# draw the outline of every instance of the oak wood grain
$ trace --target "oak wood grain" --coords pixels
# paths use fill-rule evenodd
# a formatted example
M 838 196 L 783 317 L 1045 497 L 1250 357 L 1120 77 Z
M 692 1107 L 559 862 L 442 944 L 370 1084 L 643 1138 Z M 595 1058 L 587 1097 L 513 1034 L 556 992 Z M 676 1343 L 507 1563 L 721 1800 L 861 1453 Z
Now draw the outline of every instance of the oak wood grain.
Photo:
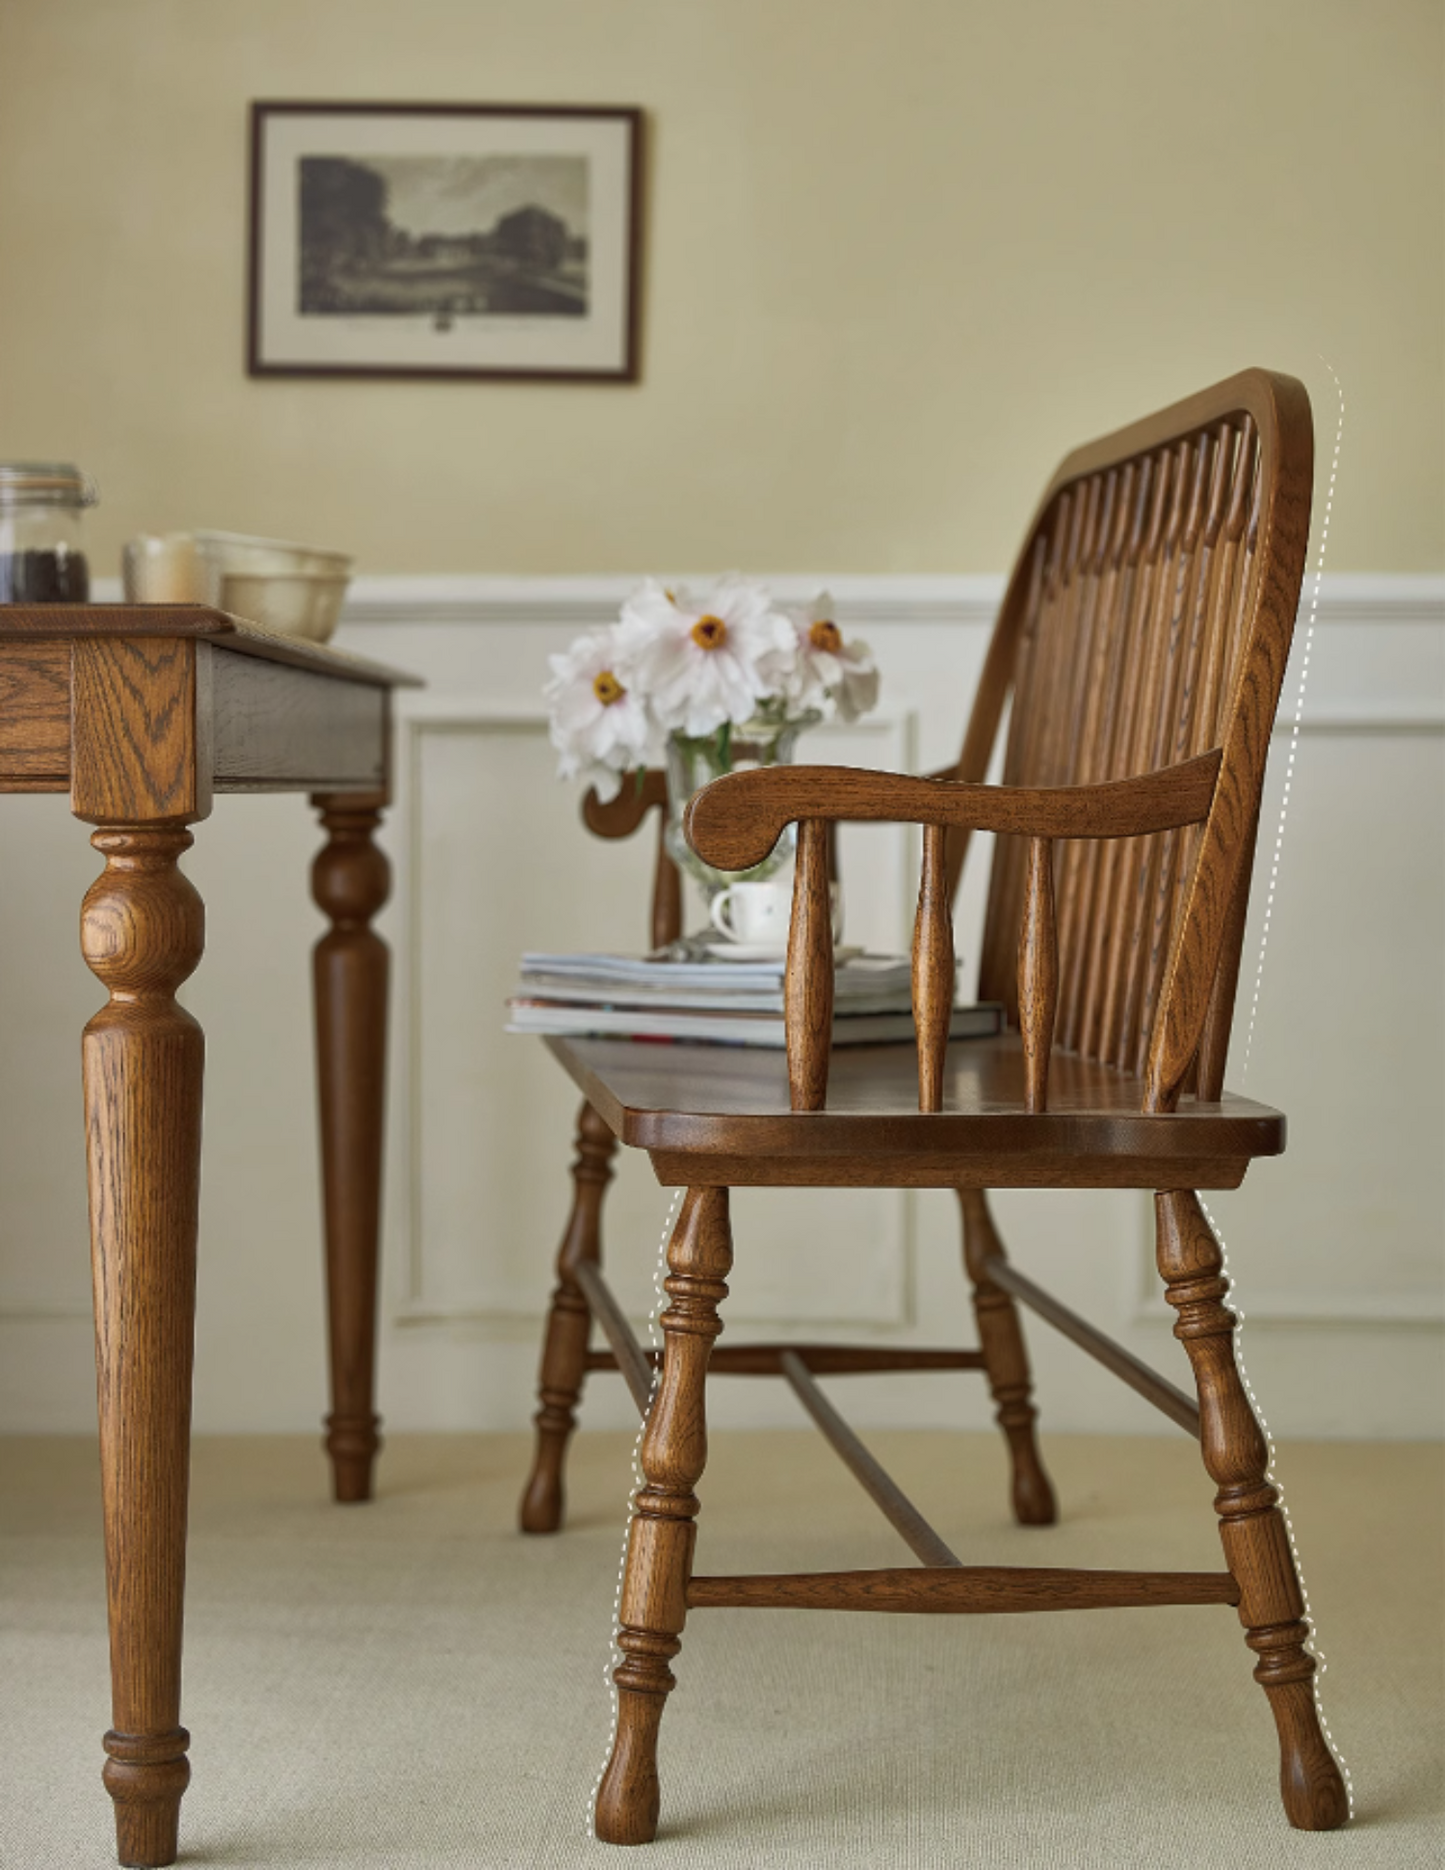
M 227 651 L 389 688 L 420 685 L 417 678 L 339 648 L 281 634 L 205 606 L 181 605 L 98 604 L 0 605 L 0 643 L 90 640 L 110 638 L 179 639 L 214 642 Z
M 1201 1445 L 1205 1467 L 1218 1488 L 1215 1503 L 1226 1561 L 1240 1588 L 1239 1613 L 1249 1647 L 1260 1657 L 1253 1674 L 1269 1698 L 1279 1737 L 1281 1795 L 1291 1826 L 1308 1830 L 1334 1829 L 1347 1822 L 1348 1801 L 1342 1775 L 1321 1727 L 1311 1685 L 1317 1664 L 1308 1649 L 1309 1627 L 1277 1491 L 1267 1477 L 1270 1453 L 1239 1374 L 1234 1345 L 1236 1317 L 1223 1302 L 1229 1292 L 1220 1246 L 1193 1190 L 1170 1190 L 1156 1195 L 1157 1258 L 1166 1298 L 1177 1314 L 1174 1332 L 1188 1354 L 1199 1397 Z
M 824 1396 L 803 1360 L 788 1350 L 780 1357 L 781 1372 L 827 1441 L 923 1565 L 954 1567 L 961 1562 Z
M 607 1127 L 585 1099 L 578 1112 L 575 1157 L 572 1167 L 573 1203 L 557 1255 L 556 1279 L 542 1348 L 534 1462 L 523 1492 L 520 1513 L 521 1530 L 531 1533 L 555 1532 L 564 1518 L 566 1449 L 576 1425 L 576 1413 L 586 1369 L 598 1367 L 587 1355 L 592 1309 L 582 1278 L 601 1263 L 601 1205 L 613 1172 L 611 1164 L 618 1145 Z M 647 1393 L 637 1396 L 635 1359 L 624 1365 L 640 1408 L 645 1408 Z
M 686 1592 L 688 1609 L 731 1607 L 801 1609 L 918 1614 L 988 1614 L 1179 1605 L 1237 1604 L 1240 1588 L 1230 1572 L 1093 1571 L 1065 1568 L 943 1566 L 845 1572 L 693 1577 Z
M 685 833 L 701 857 L 727 871 L 762 862 L 789 823 L 800 829 L 788 971 L 788 1056 L 695 1046 L 642 1047 L 606 1040 L 549 1040 L 610 1135 L 649 1152 L 659 1181 L 687 1187 L 696 1211 L 734 1186 L 953 1187 L 959 1191 L 981 1352 L 1013 1464 L 1013 1509 L 1023 1523 L 1048 1524 L 1056 1505 L 1037 1450 L 1028 1364 L 1015 1300 L 1027 1305 L 1196 1436 L 1216 1485 L 1226 1574 L 961 1569 L 840 1418 L 809 1372 L 839 1369 L 820 1347 L 736 1346 L 718 1361 L 736 1374 L 785 1374 L 832 1441 L 919 1550 L 946 1562 L 920 1571 L 690 1579 L 695 1494 L 634 1522 L 626 1578 L 646 1614 L 624 1612 L 627 1698 L 605 1787 L 603 1837 L 635 1843 L 655 1834 L 657 1726 L 686 1607 L 739 1605 L 915 1611 L 1051 1609 L 1157 1603 L 1236 1603 L 1279 1729 L 1285 1809 L 1293 1825 L 1329 1829 L 1345 1818 L 1342 1783 L 1315 1716 L 1302 1601 L 1258 1430 L 1235 1366 L 1218 1252 L 1194 1190 L 1236 1186 L 1254 1158 L 1283 1148 L 1283 1117 L 1224 1091 L 1224 1071 L 1265 757 L 1305 561 L 1313 447 L 1308 402 L 1294 380 L 1252 370 L 1070 455 L 1047 486 L 1009 581 L 958 760 L 930 778 L 810 766 L 729 775 L 689 802 Z M 1195 1377 L 1198 1404 L 1011 1267 L 986 1204 L 989 1187 L 1148 1187 L 1158 1200 L 1159 1264 Z M 915 944 L 915 1045 L 827 1050 L 833 956 L 822 937 L 827 838 L 842 821 L 917 823 L 926 831 Z M 972 829 L 997 833 L 980 958 L 980 995 L 1001 1002 L 1013 1032 L 944 1049 L 938 1025 L 951 900 Z M 672 1415 L 654 1406 L 647 1438 L 663 1501 L 700 1473 L 703 1354 L 668 1342 L 663 1383 L 673 1382 Z M 700 1283 L 686 1312 L 709 1335 L 707 1300 L 724 1287 Z M 984 785 L 1007 708 L 1001 785 Z
M 596 1262 L 588 1258 L 578 1258 L 572 1266 L 572 1275 L 590 1311 L 611 1345 L 614 1364 L 623 1376 L 640 1414 L 645 1414 L 653 1392 L 648 1353 L 643 1349 Z
M 1047 838 L 1029 838 L 1023 912 L 1020 929 L 1018 971 L 1019 1025 L 1024 1066 L 1025 1106 L 1035 1115 L 1046 1110 L 1050 1061 L 1056 1015 L 1059 977 L 1052 846 Z
M 924 828 L 923 854 L 914 933 L 912 968 L 912 998 L 918 1054 L 918 1110 L 933 1113 L 942 1108 L 947 1049 L 956 982 L 951 901 L 947 891 L 945 827 L 929 825 Z
M 832 919 L 825 824 L 806 818 L 798 826 L 792 914 L 783 988 L 790 1107 L 797 1111 L 821 1110 L 826 1100 L 832 1041 L 834 989 Z
M 766 859 L 789 821 L 905 822 L 1044 838 L 1133 836 L 1203 819 L 1210 810 L 1219 766 L 1219 753 L 1212 751 L 1180 765 L 1093 786 L 1006 787 L 974 785 L 848 768 L 806 766 L 756 768 L 712 781 L 696 793 L 685 811 L 685 828 L 691 845 L 705 861 L 727 869 L 745 869 Z
M 948 1155 L 961 1166 L 985 1157 L 1003 1172 L 1012 1156 L 1057 1154 L 1086 1177 L 1092 1164 L 1117 1155 L 1145 1163 L 1143 1187 L 1158 1186 L 1160 1162 L 1215 1156 L 1248 1158 L 1280 1153 L 1285 1140 L 1281 1113 L 1231 1093 L 1209 1106 L 1184 1100 L 1174 1114 L 1141 1114 L 1139 1078 L 1064 1052 L 1053 1058 L 1049 1111 L 1036 1115 L 1027 1111 L 1022 1049 L 1017 1034 L 956 1042 L 949 1049 L 943 1111 L 918 1112 L 916 1052 L 912 1045 L 840 1048 L 833 1053 L 829 1106 L 794 1123 L 786 1064 L 780 1053 L 686 1045 L 650 1046 L 609 1039 L 553 1038 L 545 1041 L 621 1143 L 654 1151 L 691 1152 L 702 1169 L 708 1155 L 752 1156 L 786 1180 L 790 1161 L 834 1155 L 859 1184 L 900 1156 Z
M 806 1369 L 816 1374 L 849 1375 L 908 1371 L 983 1370 L 987 1360 L 981 1351 L 842 1345 L 751 1343 L 714 1348 L 709 1365 L 709 1375 L 782 1375 L 781 1359 L 785 1355 L 795 1356 Z M 611 1351 L 588 1352 L 585 1362 L 588 1369 L 618 1369 L 618 1361 Z M 651 1350 L 641 1353 L 654 1368 L 660 1365 L 662 1352 Z
M 669 1665 L 680 1649 L 699 1504 L 695 1491 L 708 1457 L 703 1384 L 711 1346 L 722 1327 L 718 1315 L 732 1261 L 726 1190 L 689 1190 L 668 1248 L 667 1307 L 661 1319 L 665 1342 L 664 1366 L 638 1454 L 645 1482 L 634 1502 L 621 1588 L 617 1644 L 624 1658 L 613 1674 L 618 1693 L 617 1723 L 611 1754 L 600 1783 L 595 1806 L 595 1834 L 604 1842 L 627 1844 L 650 1841 L 656 1832 L 660 1808 L 656 1741 L 665 1698 L 676 1683 Z
M 71 800 L 73 814 L 97 825 L 156 820 L 187 822 L 207 816 L 210 806 L 209 721 L 197 644 L 184 638 L 127 638 L 101 636 L 76 639 L 72 646 L 73 748 Z
M 192 840 L 186 825 L 207 815 L 221 748 L 221 784 L 303 786 L 311 775 L 333 778 L 352 792 L 385 776 L 386 688 L 409 679 L 378 665 L 274 636 L 196 606 L 0 606 L 0 791 L 69 791 L 74 814 L 99 827 L 92 841 L 106 862 L 82 910 L 82 953 L 110 996 L 84 1033 L 83 1056 L 114 1717 L 105 1744 L 121 1862 L 157 1866 L 175 1860 L 188 1738 L 179 1721 L 203 1037 L 174 996 L 202 953 L 202 905 L 176 863 Z M 332 1348 L 341 1401 L 333 1422 L 333 1450 L 344 1464 L 352 1417 L 375 1439 L 369 1404 L 374 1302 L 374 1194 L 380 1159 L 381 1013 L 367 899 L 383 862 L 349 814 L 376 801 L 345 799 L 318 894 L 334 919 L 317 959 L 330 1250 L 355 1263 L 332 1291 Z M 333 705 L 357 760 L 343 769 L 310 756 L 330 744 L 322 712 Z M 363 1245 L 370 1230 L 371 1273 L 344 1240 Z
M 0 638 L 0 789 L 19 789 L 18 781 L 31 789 L 68 790 L 70 767 L 71 713 L 71 674 L 69 645 L 61 642 L 7 642 Z
M 354 1503 L 371 1498 L 374 1461 L 380 1446 L 379 1419 L 374 1410 L 376 1311 L 385 1115 L 386 1039 L 389 950 L 370 925 L 390 893 L 390 865 L 374 840 L 386 797 L 383 793 L 312 795 L 328 839 L 312 866 L 312 895 L 331 925 L 312 951 L 325 1242 L 331 1410 L 326 1420 L 326 1441 L 337 1502 Z
M 1009 1450 L 1011 1470 L 1011 1502 L 1016 1520 L 1022 1525 L 1049 1525 L 1058 1518 L 1055 1495 L 1037 1445 L 1030 1370 L 1020 1322 L 1009 1291 L 994 1274 L 1008 1262 L 983 1189 L 959 1189 L 965 1268 L 971 1283 L 975 1319 L 998 1424 Z
M 1199 1438 L 1199 1407 L 1189 1396 L 1014 1268 L 996 1252 L 986 1257 L 982 1270 L 990 1281 L 1037 1313 L 1092 1356 L 1192 1436 Z
M 82 1051 L 95 1301 L 96 1357 L 112 1675 L 112 1727 L 105 1737 L 104 1783 L 114 1802 L 119 1860 L 126 1865 L 161 1866 L 176 1860 L 180 1803 L 189 1778 L 180 1702 L 204 1041 L 196 1020 L 175 1001 L 175 991 L 197 966 L 204 943 L 204 913 L 198 894 L 176 865 L 193 840 L 184 826 L 131 824 L 98 830 L 91 839 L 106 868 L 86 894 L 81 919 L 81 954 L 108 991 L 108 1002 L 85 1026 Z

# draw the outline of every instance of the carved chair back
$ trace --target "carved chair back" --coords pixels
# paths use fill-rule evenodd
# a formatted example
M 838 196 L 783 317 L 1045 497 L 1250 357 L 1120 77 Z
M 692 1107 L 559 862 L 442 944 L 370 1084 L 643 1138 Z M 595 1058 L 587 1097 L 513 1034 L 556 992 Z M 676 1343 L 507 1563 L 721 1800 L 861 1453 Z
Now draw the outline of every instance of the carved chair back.
M 1055 1042 L 1066 1049 L 1148 1077 L 1151 1107 L 1170 1109 L 1183 1088 L 1216 1098 L 1222 1086 L 1266 750 L 1291 639 L 1307 546 L 1313 455 L 1308 397 L 1293 379 L 1252 370 L 1069 456 L 1046 492 L 1008 587 L 956 776 L 981 780 L 993 745 L 1007 685 L 1012 697 L 1002 777 L 1008 787 L 1085 786 L 1144 775 L 1220 748 L 1220 768 L 1206 820 L 1141 838 L 1064 840 L 1054 860 L 1058 962 Z M 980 962 L 980 995 L 1002 1001 L 1015 1025 L 1021 1016 L 1014 953 L 1025 905 L 1026 841 L 1001 838 L 992 870 Z M 956 887 L 965 833 L 949 854 Z
M 818 767 L 729 776 L 703 789 L 686 808 L 688 839 L 716 867 L 740 869 L 765 857 L 786 822 L 798 823 L 798 856 L 786 992 L 791 1104 L 802 1111 L 825 1106 L 833 992 L 827 908 L 827 830 L 841 819 L 913 821 L 925 827 L 913 967 L 921 1111 L 940 1110 L 953 975 L 951 904 L 970 830 L 1006 833 L 992 877 L 982 959 L 981 991 L 1003 1000 L 1022 1037 L 1025 1108 L 1043 1111 L 1055 1030 L 1065 1048 L 1142 1076 L 1142 1109 L 1167 1113 L 1190 1086 L 1211 1102 L 1220 1095 L 1267 745 L 1289 648 L 1307 548 L 1313 453 L 1308 397 L 1294 379 L 1251 370 L 1068 456 L 1046 492 L 1005 595 L 959 762 L 931 781 Z M 1008 698 L 1013 699 L 1002 787 L 982 784 Z M 1006 963 L 1017 929 L 1017 977 Z

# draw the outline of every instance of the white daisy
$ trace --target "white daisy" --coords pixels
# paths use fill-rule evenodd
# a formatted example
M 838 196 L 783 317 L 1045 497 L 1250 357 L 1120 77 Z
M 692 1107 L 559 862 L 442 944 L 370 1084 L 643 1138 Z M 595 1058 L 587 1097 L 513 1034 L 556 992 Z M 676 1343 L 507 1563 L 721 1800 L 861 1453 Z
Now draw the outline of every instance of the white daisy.
M 550 706 L 550 738 L 561 754 L 558 771 L 563 779 L 581 776 L 591 782 L 604 801 L 616 796 L 624 773 L 646 763 L 652 731 L 642 694 L 633 682 L 630 665 L 635 649 L 635 633 L 621 624 L 580 636 L 565 654 L 548 657 L 553 674 L 542 691 Z
M 778 671 L 791 663 L 796 638 L 790 622 L 773 609 L 769 593 L 760 585 L 732 577 L 721 582 L 705 602 L 680 589 L 669 591 L 649 580 L 623 607 L 623 620 L 636 629 L 639 648 L 634 672 L 660 729 L 693 737 L 708 736 L 726 723 L 746 723 L 762 702 L 779 693 Z
M 825 698 L 832 702 L 840 719 L 851 722 L 877 705 L 880 679 L 868 645 L 859 638 L 846 644 L 833 617 L 833 600 L 828 592 L 821 592 L 809 605 L 790 607 L 787 614 L 795 633 L 795 651 L 791 669 L 779 682 L 791 712 L 810 706 Z

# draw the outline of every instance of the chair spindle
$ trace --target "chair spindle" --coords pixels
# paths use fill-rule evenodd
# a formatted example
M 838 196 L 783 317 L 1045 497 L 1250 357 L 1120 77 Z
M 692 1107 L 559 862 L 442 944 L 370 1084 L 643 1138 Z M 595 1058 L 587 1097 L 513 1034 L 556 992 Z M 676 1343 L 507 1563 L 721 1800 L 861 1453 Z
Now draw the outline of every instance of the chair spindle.
M 793 905 L 784 986 L 785 1025 L 791 1108 L 796 1111 L 821 1110 L 825 1107 L 832 1037 L 834 986 L 830 888 L 827 857 L 828 825 L 821 820 L 803 820 L 798 823 Z
M 1046 1111 L 1050 1052 L 1057 1007 L 1058 965 L 1051 840 L 1031 837 L 1028 841 L 1025 895 L 1018 958 L 1019 1015 L 1024 1065 L 1026 1108 L 1034 1114 Z
M 927 824 L 923 828 L 923 853 L 914 936 L 912 972 L 912 996 L 918 1054 L 919 1111 L 936 1112 L 942 1109 L 945 1062 L 955 989 L 955 963 L 950 894 L 947 887 L 946 828 Z

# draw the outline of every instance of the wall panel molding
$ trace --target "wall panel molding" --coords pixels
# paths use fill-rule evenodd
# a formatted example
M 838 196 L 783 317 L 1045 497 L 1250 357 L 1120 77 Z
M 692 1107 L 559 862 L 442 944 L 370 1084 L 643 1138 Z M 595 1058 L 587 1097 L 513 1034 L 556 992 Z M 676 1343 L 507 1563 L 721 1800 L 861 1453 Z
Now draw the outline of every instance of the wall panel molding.
M 510 577 L 472 574 L 468 576 L 364 576 L 354 580 L 343 615 L 346 625 L 394 626 L 414 623 L 559 625 L 583 629 L 614 620 L 621 602 L 640 580 L 634 576 Z M 833 593 L 841 620 L 859 627 L 867 624 L 990 625 L 1006 584 L 1003 574 L 914 575 L 784 574 L 768 577 L 768 584 L 781 601 L 801 601 L 824 587 Z M 1322 626 L 1381 624 L 1445 628 L 1445 574 L 1330 573 L 1321 579 L 1317 620 Z M 1314 580 L 1307 579 L 1301 614 L 1308 617 Z M 707 574 L 681 574 L 683 582 L 705 583 Z

